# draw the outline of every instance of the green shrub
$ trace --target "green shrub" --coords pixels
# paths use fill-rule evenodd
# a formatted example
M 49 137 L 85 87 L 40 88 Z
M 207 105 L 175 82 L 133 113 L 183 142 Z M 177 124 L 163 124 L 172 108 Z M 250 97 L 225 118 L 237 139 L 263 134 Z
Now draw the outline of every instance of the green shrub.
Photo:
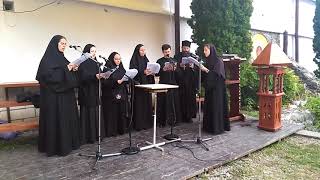
M 257 72 L 257 68 L 252 66 L 249 62 L 246 62 L 241 64 L 241 70 L 240 74 L 241 82 L 240 80 L 241 94 L 241 104 L 244 110 L 257 110 L 258 108 L 258 98 L 256 94 L 258 90 L 259 86 L 259 78 Z M 293 70 L 292 70 L 288 68 L 286 70 L 285 68 L 284 83 L 284 91 L 285 95 L 283 97 L 283 105 L 287 105 L 294 100 L 298 99 L 305 94 L 303 85 L 300 81 L 299 77 L 295 75 Z M 270 83 L 272 86 L 272 79 Z
M 305 91 L 303 83 L 302 84 L 298 76 L 295 75 L 294 71 L 288 68 L 285 70 L 284 81 L 284 93 L 285 93 L 283 97 L 283 104 L 286 105 L 293 101 L 294 100 L 300 99 L 305 95 Z
M 309 97 L 307 100 L 307 102 L 305 106 L 310 112 L 312 112 L 315 117 L 314 122 L 314 126 L 318 129 L 320 129 L 320 97 Z
M 256 94 L 258 89 L 258 85 L 259 79 L 255 66 L 254 68 L 247 60 L 246 62 L 242 63 L 240 67 L 240 77 L 241 97 L 241 104 L 243 108 L 243 109 L 250 110 L 257 110 L 258 104 L 258 98 Z

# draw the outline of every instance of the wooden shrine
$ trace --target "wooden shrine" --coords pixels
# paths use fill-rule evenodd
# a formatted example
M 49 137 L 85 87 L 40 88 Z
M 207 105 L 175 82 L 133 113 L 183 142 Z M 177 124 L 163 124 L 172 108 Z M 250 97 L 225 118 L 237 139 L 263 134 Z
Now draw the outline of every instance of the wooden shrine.
M 259 123 L 258 128 L 268 131 L 277 131 L 282 127 L 281 122 L 282 100 L 282 96 L 284 95 L 283 88 L 284 71 L 284 67 L 292 63 L 289 59 L 277 44 L 269 43 L 263 50 L 260 54 L 254 61 L 251 65 L 259 67 L 257 71 L 259 76 L 259 88 L 257 94 L 259 98 Z

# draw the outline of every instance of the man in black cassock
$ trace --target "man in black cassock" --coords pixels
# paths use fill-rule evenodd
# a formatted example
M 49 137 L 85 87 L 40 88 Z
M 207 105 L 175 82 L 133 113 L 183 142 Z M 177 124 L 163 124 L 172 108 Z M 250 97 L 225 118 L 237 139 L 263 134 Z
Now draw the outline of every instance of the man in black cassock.
M 181 64 L 182 60 L 182 57 L 188 57 L 192 55 L 192 53 L 190 53 L 190 48 L 191 42 L 186 40 L 182 42 L 182 52 L 174 56 L 174 59 L 176 59 L 178 63 L 177 70 L 178 73 L 177 82 L 179 86 L 180 104 L 181 105 L 182 119 L 183 122 L 192 122 L 192 118 L 196 117 L 197 109 L 196 98 L 196 94 L 198 87 L 198 68 L 193 64 L 183 65 Z
M 205 91 L 204 111 L 203 124 L 203 129 L 208 132 L 212 134 L 220 134 L 226 131 L 230 131 L 230 122 L 228 118 L 228 106 L 226 89 L 225 80 L 225 71 L 223 61 L 217 57 L 216 48 L 212 45 L 204 45 L 204 52 L 206 59 L 206 68 L 201 68 L 207 73 L 203 73 L 202 79 L 204 83 Z
M 51 40 L 41 60 L 36 77 L 40 84 L 40 106 L 39 129 L 39 133 L 38 148 L 39 152 L 45 152 L 49 156 L 57 155 L 64 156 L 71 152 L 74 149 L 78 149 L 80 146 L 79 123 L 78 112 L 74 88 L 78 86 L 78 83 L 75 72 L 78 69 L 73 65 L 64 57 L 64 51 L 67 43 L 66 38 L 60 35 L 56 35 Z
M 89 53 L 92 57 L 80 64 L 79 69 L 80 85 L 79 92 L 78 96 L 80 108 L 80 119 L 81 143 L 84 144 L 89 143 L 93 143 L 98 139 L 98 135 L 99 125 L 98 127 L 99 115 L 98 109 L 99 103 L 99 67 L 97 63 L 96 56 L 96 50 L 95 46 L 91 44 L 87 44 L 84 48 L 83 53 Z M 104 124 L 103 118 L 101 121 L 101 137 L 105 137 Z
M 160 125 L 160 126 L 164 126 L 168 123 L 173 123 L 173 124 L 181 122 L 182 117 L 181 112 L 180 105 L 179 90 L 177 89 L 172 89 L 165 93 L 159 93 L 157 103 L 158 101 L 157 110 L 158 110 L 157 115 L 158 121 Z M 171 46 L 167 44 L 163 44 L 165 45 L 162 45 L 162 52 L 164 56 L 158 60 L 157 61 L 158 64 L 160 64 L 160 70 L 157 76 L 160 76 L 159 84 L 166 84 L 177 85 L 177 79 L 176 81 L 177 73 L 177 61 L 174 59 L 170 57 L 171 51 Z
M 152 114 L 153 116 L 152 107 L 152 98 L 150 93 L 144 91 L 143 89 L 139 88 L 135 88 L 134 92 L 134 96 L 133 119 L 134 129 L 138 131 L 143 129 L 147 129 L 152 127 L 153 121 Z M 152 75 L 150 70 L 146 68 L 149 61 L 145 53 L 145 48 L 142 44 L 138 44 L 135 48 L 132 57 L 130 61 L 130 69 L 137 69 L 139 73 L 135 76 L 134 80 L 140 83 L 141 84 L 153 84 L 155 83 L 154 79 L 154 75 Z

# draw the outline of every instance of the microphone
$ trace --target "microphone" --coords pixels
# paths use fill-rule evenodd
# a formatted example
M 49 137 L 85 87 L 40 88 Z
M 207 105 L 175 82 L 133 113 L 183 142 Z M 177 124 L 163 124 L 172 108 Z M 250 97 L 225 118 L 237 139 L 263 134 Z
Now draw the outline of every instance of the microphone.
M 79 47 L 80 47 L 82 46 L 73 45 L 69 45 L 69 48 L 74 48 L 75 49 Z
M 99 58 L 101 58 L 105 60 L 106 61 L 108 61 L 108 59 L 101 55 L 99 55 Z

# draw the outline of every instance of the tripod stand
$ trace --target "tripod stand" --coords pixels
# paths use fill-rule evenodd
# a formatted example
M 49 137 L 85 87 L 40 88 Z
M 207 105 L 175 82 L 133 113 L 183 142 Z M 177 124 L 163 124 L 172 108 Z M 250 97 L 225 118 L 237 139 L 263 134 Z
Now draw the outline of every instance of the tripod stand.
M 200 96 L 201 90 L 201 68 L 202 64 L 200 62 L 199 64 L 199 68 L 198 73 L 199 71 L 198 78 L 198 87 L 197 96 L 199 100 L 198 101 L 198 137 L 197 135 L 196 139 L 188 140 L 181 140 L 181 142 L 193 142 L 197 144 L 200 144 L 206 151 L 210 151 L 209 150 L 208 146 L 207 148 L 204 142 L 213 139 L 211 138 L 207 138 L 203 139 L 202 136 L 202 128 L 201 111 L 201 94 Z
M 173 112 L 173 116 L 170 129 L 170 134 L 165 135 L 164 138 L 164 139 L 168 140 L 172 140 L 179 139 L 179 136 L 175 134 L 173 134 L 173 127 L 176 122 L 176 115 L 175 106 L 174 91 L 175 91 L 173 88 L 172 90 L 168 90 L 170 91 L 168 92 L 170 96 L 169 96 L 171 100 L 171 103 Z M 171 72 L 170 72 L 171 74 L 170 79 L 172 83 L 172 79 L 175 80 L 175 74 L 174 76 L 175 72 L 174 70 L 175 66 L 176 66 L 174 61 L 170 58 L 170 59 L 169 63 L 171 64 L 173 68 Z M 169 98 L 165 99 L 168 100 L 168 99 Z
M 94 60 L 97 64 L 98 68 L 98 72 L 99 76 L 98 81 L 98 92 L 99 90 L 98 97 L 98 114 L 98 143 L 96 153 L 91 155 L 89 154 L 81 154 L 80 152 L 79 156 L 83 156 L 96 158 L 95 159 L 95 163 L 93 167 L 94 170 L 98 162 L 99 161 L 104 158 L 107 157 L 118 156 L 123 154 L 121 153 L 103 154 L 102 155 L 101 148 L 101 102 L 102 104 L 101 99 L 102 94 L 101 89 L 101 82 L 100 78 L 101 72 L 101 68 L 100 70 L 101 63 L 95 60 Z
M 130 120 L 128 128 L 129 140 L 129 147 L 122 149 L 121 152 L 127 155 L 131 155 L 136 154 L 139 152 L 140 152 L 140 148 L 132 146 L 132 137 L 131 133 L 132 129 L 133 116 L 134 104 L 134 89 L 135 84 L 139 84 L 134 82 L 136 81 L 134 80 L 125 74 L 125 76 L 129 79 L 130 93 L 130 108 L 131 106 Z M 128 108 L 126 108 L 127 113 L 128 115 Z

